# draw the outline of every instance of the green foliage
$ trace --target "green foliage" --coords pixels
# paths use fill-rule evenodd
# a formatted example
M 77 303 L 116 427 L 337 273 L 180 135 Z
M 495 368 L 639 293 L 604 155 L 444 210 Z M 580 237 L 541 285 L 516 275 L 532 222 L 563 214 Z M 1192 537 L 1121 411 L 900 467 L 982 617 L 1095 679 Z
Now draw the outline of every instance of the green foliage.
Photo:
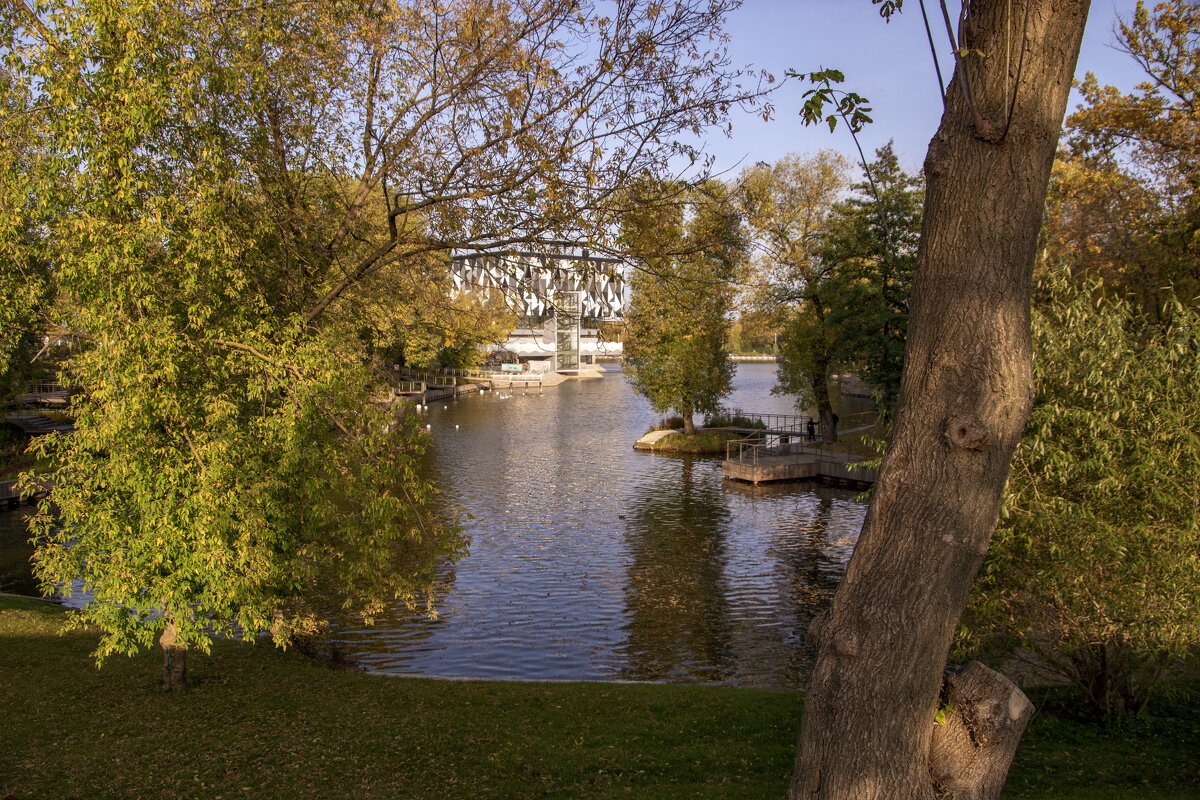
M 908 300 L 922 220 L 924 178 L 905 173 L 890 143 L 876 151 L 876 158 L 864 169 L 864 181 L 854 186 L 855 194 L 835 208 L 819 254 L 829 276 L 821 291 L 830 309 L 828 326 L 836 332 L 841 361 L 848 364 L 871 385 L 877 413 L 887 416 L 894 407 L 898 397 L 908 321 Z
M 921 220 L 923 181 L 904 172 L 890 144 L 876 151 L 876 160 L 865 166 L 863 182 L 852 187 L 855 194 L 842 200 L 844 163 L 823 153 L 808 161 L 790 155 L 773 166 L 759 165 L 742 174 L 743 195 L 752 224 L 767 253 L 755 274 L 761 288 L 753 302 L 760 307 L 773 307 L 781 328 L 778 391 L 798 396 L 800 407 L 815 407 L 828 424 L 832 414 L 829 396 L 829 376 L 841 369 L 854 369 L 873 386 L 878 411 L 890 411 L 898 392 L 907 324 L 907 302 Z
M 8 401 L 44 370 L 46 366 L 32 363 L 41 348 L 40 331 L 51 289 L 48 263 L 29 247 L 41 220 L 41 211 L 33 193 L 30 175 L 35 155 L 32 133 L 27 125 L 0 124 L 0 133 L 4 138 L 0 146 L 0 297 L 4 298 L 0 306 L 0 403 Z M 31 112 L 31 98 L 27 87 L 0 64 L 0 120 L 21 120 Z M 0 53 L 12 34 L 0 25 Z
M 741 415 L 721 410 L 706 416 L 704 427 L 714 428 L 721 427 L 753 428 L 765 430 L 766 426 L 761 420 L 753 420 Z
M 874 5 L 880 5 L 880 14 L 885 20 L 890 22 L 891 17 L 902 10 L 903 0 L 871 0 Z
M 716 122 L 732 102 L 755 103 L 760 92 L 733 87 L 722 56 L 699 45 L 720 23 L 726 3 L 681 2 L 669 16 L 653 4 L 633 4 L 616 20 L 565 3 L 497 12 L 491 2 L 356 4 L 317 0 L 303 10 L 274 4 L 47 3 L 6 5 L 0 23 L 0 280 L 0 370 L 18 350 L 15 334 L 55 299 L 54 315 L 83 345 L 63 367 L 63 380 L 82 389 L 72 408 L 77 433 L 42 439 L 39 452 L 53 463 L 54 490 L 37 520 L 37 572 L 44 586 L 91 593 L 78 619 L 104 628 L 98 656 L 144 648 L 169 623 L 181 646 L 208 648 L 213 635 L 271 632 L 280 643 L 334 612 L 367 616 L 394 601 L 429 607 L 434 561 L 462 554 L 465 543 L 415 468 L 423 443 L 416 421 L 373 406 L 381 357 L 470 362 L 475 344 L 501 329 L 504 316 L 447 294 L 447 252 L 598 237 L 608 228 L 611 199 L 631 174 L 651 173 L 690 149 L 675 134 Z M 586 60 L 575 49 L 583 40 L 597 44 Z
M 747 299 L 754 311 L 771 314 L 780 333 L 778 358 L 780 391 L 798 396 L 798 407 L 813 407 L 828 420 L 832 414 L 828 383 L 832 372 L 840 366 L 837 334 L 829 328 L 828 307 L 821 294 L 828 276 L 819 257 L 820 243 L 825 234 L 831 210 L 845 189 L 847 163 L 839 154 L 824 150 L 813 157 L 785 156 L 773 165 L 759 164 L 744 171 L 739 180 L 739 197 L 756 240 L 758 254 L 747 282 L 754 288 Z
M 1200 642 L 1200 438 L 1200 310 L 1173 302 L 1170 326 L 1153 325 L 1127 301 L 1107 295 L 1097 282 L 1075 285 L 1066 273 L 1048 275 L 1041 289 L 1049 298 L 1034 314 L 1036 404 L 1014 461 L 1004 511 L 969 609 L 967 628 L 976 645 L 1031 652 L 1037 664 L 1073 682 L 1095 713 L 1120 715 L 1140 711 L 1164 669 Z
M 726 442 L 741 438 L 745 435 L 739 432 L 715 430 L 697 430 L 694 434 L 674 433 L 664 437 L 653 443 L 648 449 L 656 452 L 695 455 L 724 455 L 726 451 Z
M 796 305 L 787 318 L 779 344 L 776 392 L 796 396 L 798 408 L 819 408 L 830 405 L 828 385 L 831 374 L 844 363 L 841 357 L 841 331 L 832 323 L 825 300 L 814 292 L 807 302 Z
M 38 127 L 26 192 L 39 199 L 45 235 L 25 240 L 24 256 L 54 264 L 58 291 L 69 298 L 73 330 L 89 344 L 64 365 L 63 383 L 84 388 L 72 405 L 76 433 L 40 438 L 36 451 L 52 463 L 53 490 L 32 524 L 37 549 L 35 569 L 43 588 L 90 595 L 77 620 L 104 628 L 97 659 L 151 645 L 158 630 L 173 624 L 179 646 L 207 649 L 214 636 L 252 637 L 267 629 L 284 645 L 295 631 L 312 630 L 332 610 L 369 616 L 391 601 L 430 606 L 434 559 L 461 553 L 465 544 L 455 528 L 433 519 L 432 488 L 414 472 L 420 445 L 417 424 L 369 404 L 373 387 L 345 314 L 310 312 L 310 303 L 328 291 L 334 265 L 306 270 L 293 262 L 290 242 L 270 228 L 261 188 L 243 178 L 262 171 L 254 147 L 230 144 L 240 116 L 253 118 L 253 96 L 222 92 L 221 83 L 267 79 L 264 67 L 236 76 L 205 20 L 168 7 L 87 5 L 58 8 L 60 25 L 16 45 L 15 71 L 54 112 Z M 320 236 L 332 222 L 329 215 L 309 218 L 304 235 Z M 311 200 L 317 203 L 327 184 L 314 181 Z M 164 59 L 184 47 L 191 55 Z
M 816 84 L 815 88 L 807 90 L 803 96 L 805 100 L 800 112 L 801 118 L 805 125 L 824 123 L 828 125 L 830 132 L 835 132 L 839 118 L 843 121 L 851 133 L 857 133 L 873 121 L 868 112 L 872 110 L 868 99 L 854 92 L 848 92 L 835 89 L 834 84 L 845 82 L 844 73 L 835 69 L 826 69 L 821 71 L 806 73 L 789 72 L 788 74 Z M 831 112 L 826 112 L 825 105 L 832 106 Z
M 635 391 L 647 398 L 656 413 L 677 412 L 683 419 L 685 431 L 693 430 L 692 414 L 717 411 L 721 397 L 729 392 L 734 371 L 726 350 L 734 279 L 748 248 L 739 215 L 723 185 L 712 181 L 694 189 L 668 184 L 647 182 L 634 191 L 632 207 L 622 220 L 621 242 L 634 264 L 624 352 L 626 368 Z

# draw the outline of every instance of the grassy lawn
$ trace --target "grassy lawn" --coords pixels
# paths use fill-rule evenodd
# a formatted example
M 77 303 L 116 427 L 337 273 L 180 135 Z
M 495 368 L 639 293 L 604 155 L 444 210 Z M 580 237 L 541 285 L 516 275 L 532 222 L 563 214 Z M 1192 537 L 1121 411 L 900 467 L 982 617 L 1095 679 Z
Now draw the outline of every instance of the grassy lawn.
M 221 643 L 210 656 L 195 655 L 188 661 L 194 689 L 170 696 L 157 690 L 159 656 L 116 657 L 97 672 L 88 654 L 96 636 L 83 631 L 60 636 L 61 611 L 49 605 L 0 597 L 0 797 L 35 798 L 170 797 L 601 798 L 783 798 L 791 769 L 802 699 L 794 693 L 737 689 L 654 685 L 445 682 L 343 673 L 271 647 Z M 1194 798 L 1199 784 L 1200 716 L 1194 710 L 1151 725 L 1107 731 L 1052 717 L 1037 718 L 1019 755 L 1006 797 L 1119 798 Z

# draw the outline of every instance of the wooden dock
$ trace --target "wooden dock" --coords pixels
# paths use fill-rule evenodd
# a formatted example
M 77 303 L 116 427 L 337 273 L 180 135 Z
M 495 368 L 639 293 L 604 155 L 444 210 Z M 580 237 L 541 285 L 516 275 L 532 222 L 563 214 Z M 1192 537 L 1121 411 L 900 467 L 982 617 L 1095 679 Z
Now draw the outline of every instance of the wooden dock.
M 858 458 L 849 454 L 807 446 L 800 442 L 788 441 L 786 437 L 759 436 L 748 439 L 732 441 L 727 444 L 727 458 L 721 463 L 724 478 L 755 484 L 778 481 L 821 480 L 849 486 L 869 486 L 878 480 L 878 470 L 860 467 Z
M 31 490 L 27 490 L 24 494 L 19 494 L 17 490 L 17 479 L 0 482 L 0 507 L 10 507 L 18 505 L 22 502 L 31 502 L 46 495 L 51 487 L 50 479 L 42 478 L 35 483 Z

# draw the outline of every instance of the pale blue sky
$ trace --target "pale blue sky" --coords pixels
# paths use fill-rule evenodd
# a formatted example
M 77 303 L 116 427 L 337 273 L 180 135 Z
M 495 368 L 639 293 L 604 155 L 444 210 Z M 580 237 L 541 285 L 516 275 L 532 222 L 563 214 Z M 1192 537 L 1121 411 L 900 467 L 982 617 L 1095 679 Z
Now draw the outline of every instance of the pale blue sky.
M 871 100 L 874 121 L 860 137 L 868 154 L 892 137 L 904 165 L 911 170 L 918 170 L 940 118 L 941 105 L 932 61 L 918 2 L 908 0 L 903 12 L 886 25 L 870 0 L 749 0 L 727 20 L 731 61 L 736 65 L 752 64 L 782 78 L 787 68 L 808 72 L 832 66 L 846 73 L 846 86 Z M 771 162 L 790 152 L 807 153 L 830 147 L 853 157 L 854 144 L 841 126 L 831 135 L 826 127 L 804 127 L 797 116 L 806 86 L 793 80 L 774 94 L 775 116 L 769 123 L 748 115 L 736 116 L 731 140 L 715 133 L 708 137 L 707 150 L 715 155 L 717 170 L 736 170 L 760 160 Z M 1111 48 L 1116 16 L 1131 17 L 1135 1 L 1093 0 L 1076 76 L 1090 70 L 1102 81 L 1128 90 L 1143 78 L 1130 57 Z M 934 39 L 943 57 L 948 50 L 943 22 L 941 39 Z M 943 61 L 943 76 L 949 80 L 950 66 Z M 936 2 L 925 3 L 932 13 L 938 6 Z

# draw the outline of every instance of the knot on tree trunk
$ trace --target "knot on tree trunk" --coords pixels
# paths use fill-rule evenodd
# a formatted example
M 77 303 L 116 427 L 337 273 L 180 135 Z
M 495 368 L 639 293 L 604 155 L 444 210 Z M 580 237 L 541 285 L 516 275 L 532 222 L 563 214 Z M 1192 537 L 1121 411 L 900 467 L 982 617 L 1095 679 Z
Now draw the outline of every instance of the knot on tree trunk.
M 1019 688 L 1003 675 L 977 662 L 971 662 L 959 673 L 948 676 L 944 683 L 944 720 L 935 724 L 930 747 L 930 767 L 934 783 L 942 794 L 955 800 L 995 800 L 999 797 L 1019 741 L 1033 712 L 1033 706 Z
M 988 446 L 990 438 L 987 429 L 974 418 L 966 416 L 954 416 L 946 423 L 945 434 L 951 446 L 958 450 L 975 451 L 982 451 Z

